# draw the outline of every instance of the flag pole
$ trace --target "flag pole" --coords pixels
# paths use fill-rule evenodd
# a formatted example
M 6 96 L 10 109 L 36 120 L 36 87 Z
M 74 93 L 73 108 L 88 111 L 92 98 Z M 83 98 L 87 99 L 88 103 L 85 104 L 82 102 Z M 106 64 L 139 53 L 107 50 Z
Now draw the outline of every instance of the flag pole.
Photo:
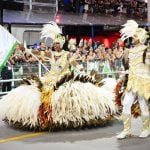
M 26 49 L 28 53 L 29 52 L 40 64 L 44 67 L 45 70 L 49 72 L 50 71 L 38 58 L 38 57 L 34 55 L 31 51 L 31 49 Z
M 31 49 L 28 49 L 26 45 L 26 41 L 24 41 L 24 46 L 25 50 L 33 56 L 44 68 L 47 72 L 51 71 L 39 60 L 37 56 L 36 56 L 32 53 Z

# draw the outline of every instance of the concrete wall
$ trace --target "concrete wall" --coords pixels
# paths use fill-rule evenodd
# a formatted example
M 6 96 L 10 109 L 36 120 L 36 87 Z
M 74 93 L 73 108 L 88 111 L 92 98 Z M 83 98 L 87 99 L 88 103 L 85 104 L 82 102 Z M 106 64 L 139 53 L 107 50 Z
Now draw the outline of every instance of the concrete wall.
M 12 25 L 11 30 L 11 31 L 14 36 L 15 37 L 21 42 L 23 42 L 25 39 L 27 42 L 31 41 L 29 40 L 32 39 L 32 38 L 25 36 L 25 32 L 30 31 L 32 32 L 32 35 L 30 33 L 30 36 L 32 36 L 35 38 L 40 39 L 40 34 L 39 36 L 38 34 L 39 37 L 35 37 L 33 30 L 34 31 L 40 32 L 41 31 L 41 27 L 31 26 L 24 26 L 16 25 Z M 28 44 L 30 43 L 26 43 Z M 36 32 L 35 33 L 36 35 Z

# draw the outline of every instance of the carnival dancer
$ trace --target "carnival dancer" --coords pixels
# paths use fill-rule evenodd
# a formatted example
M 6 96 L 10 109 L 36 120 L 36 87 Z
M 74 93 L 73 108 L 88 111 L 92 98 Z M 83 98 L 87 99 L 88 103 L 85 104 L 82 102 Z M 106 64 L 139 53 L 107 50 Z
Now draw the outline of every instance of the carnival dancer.
M 22 85 L 18 87 L 10 92 L 0 100 L 0 118 L 5 120 L 10 125 L 17 127 L 30 129 L 51 130 L 55 128 L 77 128 L 85 126 L 98 125 L 103 125 L 107 123 L 112 117 L 115 112 L 115 106 L 112 100 L 114 95 L 113 94 L 113 89 L 112 84 L 106 81 L 106 85 L 100 81 L 96 81 L 95 75 L 91 76 L 80 74 L 74 75 L 74 73 L 70 72 L 69 67 L 70 66 L 69 53 L 63 50 L 63 46 L 65 39 L 62 34 L 60 29 L 55 22 L 50 22 L 46 24 L 42 30 L 42 38 L 52 38 L 53 42 L 54 50 L 56 51 L 52 52 L 52 57 L 50 61 L 51 65 L 51 70 L 43 76 L 41 80 L 34 76 L 30 78 L 24 80 L 27 84 Z M 107 85 L 110 84 L 111 86 Z M 114 84 L 115 87 L 115 81 Z
M 129 75 L 126 89 L 125 94 L 122 105 L 123 105 L 122 115 L 122 119 L 124 127 L 123 131 L 119 134 L 117 135 L 117 139 L 123 139 L 127 137 L 131 136 L 131 119 L 132 115 L 131 108 L 134 102 L 138 101 L 141 113 L 142 122 L 143 126 L 142 130 L 139 136 L 141 138 L 145 138 L 149 136 L 150 132 L 150 122 L 149 105 L 148 105 L 150 97 L 150 64 L 146 63 L 149 61 L 145 61 L 145 59 L 149 59 L 148 57 L 144 59 L 143 60 L 143 55 L 148 46 L 144 45 L 145 42 L 148 37 L 147 31 L 145 29 L 138 27 L 138 24 L 133 20 L 128 20 L 126 24 L 124 24 L 122 29 L 121 30 L 122 41 L 132 36 L 134 47 L 129 49 L 129 68 L 128 73 Z

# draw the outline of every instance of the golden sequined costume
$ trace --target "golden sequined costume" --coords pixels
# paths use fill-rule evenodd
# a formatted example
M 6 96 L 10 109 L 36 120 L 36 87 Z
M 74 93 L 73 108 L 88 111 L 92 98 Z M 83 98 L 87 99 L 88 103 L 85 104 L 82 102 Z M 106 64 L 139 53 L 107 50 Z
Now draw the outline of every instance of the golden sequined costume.
M 53 83 L 53 84 L 57 82 L 61 77 L 70 72 L 69 67 L 69 52 L 68 52 L 64 50 L 60 51 L 62 52 L 55 52 L 55 50 L 52 54 L 52 58 L 50 60 L 51 68 L 49 72 L 44 75 L 43 80 L 44 83 Z M 55 60 L 55 57 L 59 57 L 58 60 Z
M 42 128 L 51 128 L 52 124 L 52 103 L 51 101 L 52 95 L 54 92 L 54 86 L 56 86 L 55 84 L 65 75 L 70 73 L 69 66 L 69 60 L 68 55 L 70 54 L 66 51 L 62 50 L 60 52 L 54 51 L 52 52 L 51 56 L 52 56 L 50 60 L 51 68 L 49 72 L 45 74 L 42 80 L 43 86 L 41 90 L 41 102 L 42 104 L 40 106 L 38 116 L 41 123 Z
M 144 45 L 148 36 L 147 32 L 144 28 L 139 28 L 137 23 L 133 20 L 128 20 L 126 24 L 123 25 L 123 27 L 120 32 L 121 32 L 122 40 L 124 40 L 130 37 L 132 37 L 134 47 L 129 49 L 129 68 L 128 72 L 129 74 L 127 86 L 125 93 L 125 95 L 122 102 L 123 109 L 122 110 L 122 118 L 124 127 L 123 131 L 119 134 L 117 135 L 117 139 L 123 139 L 127 137 L 131 136 L 132 132 L 131 131 L 131 124 L 132 108 L 139 110 L 141 114 L 142 121 L 143 127 L 142 125 L 142 130 L 139 136 L 141 138 L 145 138 L 149 136 L 150 134 L 150 119 L 149 108 L 150 90 L 150 64 L 149 64 L 144 60 L 145 58 L 143 57 L 146 50 L 147 46 Z M 134 105 L 136 101 L 140 105 Z
M 129 92 L 130 90 L 134 93 L 138 93 L 141 97 L 142 95 L 147 101 L 150 97 L 150 65 L 146 64 L 143 63 L 143 55 L 144 51 L 147 47 L 147 46 L 139 44 L 139 45 L 131 49 L 130 48 L 129 55 L 129 68 L 130 66 L 129 72 L 129 76 L 128 80 L 127 89 Z
M 115 87 L 116 83 L 115 79 L 106 79 L 103 81 L 96 81 L 96 75 L 92 77 L 87 75 L 80 74 L 76 75 L 69 71 L 69 65 L 68 52 L 64 51 L 62 47 L 64 43 L 64 38 L 61 33 L 55 22 L 50 22 L 50 26 L 44 26 L 44 30 L 42 32 L 43 37 L 47 38 L 47 34 L 49 31 L 54 42 L 57 46 L 53 49 L 57 50 L 52 53 L 52 57 L 50 61 L 51 65 L 51 70 L 45 74 L 42 80 L 34 79 L 27 80 L 28 85 L 22 85 L 13 90 L 5 96 L 0 100 L 0 119 L 4 119 L 10 125 L 20 128 L 47 130 L 52 130 L 55 128 L 77 128 L 86 126 L 101 125 L 107 124 L 112 118 L 112 117 L 116 112 L 115 106 L 113 100 L 114 96 L 113 91 L 114 86 Z M 57 31 L 57 34 L 54 33 Z

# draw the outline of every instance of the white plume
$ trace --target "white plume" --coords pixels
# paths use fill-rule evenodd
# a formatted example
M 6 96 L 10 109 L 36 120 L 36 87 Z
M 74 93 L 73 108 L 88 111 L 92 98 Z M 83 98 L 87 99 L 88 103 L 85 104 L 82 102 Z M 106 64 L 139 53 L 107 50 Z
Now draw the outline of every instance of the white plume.
M 52 38 L 50 39 L 54 40 L 56 35 L 61 34 L 62 34 L 62 31 L 61 30 L 55 22 L 51 21 L 50 22 L 49 21 L 47 25 L 46 23 L 42 29 L 41 34 L 41 39 L 46 38 L 47 39 L 48 38 Z
M 58 90 L 52 95 L 52 100 L 51 98 L 52 104 L 52 109 L 53 115 L 52 113 L 53 123 L 55 124 L 59 124 L 60 126 L 63 124 L 67 126 L 68 126 L 69 122 L 72 122 L 75 126 L 79 126 L 84 124 L 85 120 L 87 122 L 96 118 L 100 118 L 104 120 L 107 118 L 108 112 L 109 110 L 112 115 L 115 113 L 115 106 L 113 101 L 114 97 L 113 92 L 111 93 L 104 87 L 100 88 L 90 83 L 87 83 L 75 82 L 73 83 L 66 83 L 65 86 L 60 86 Z
M 41 103 L 40 98 L 40 91 L 35 87 L 31 85 L 23 85 L 16 88 L 14 89 L 6 95 L 0 100 L 0 120 L 7 118 L 9 121 L 13 121 L 14 123 L 18 122 L 22 122 L 24 126 L 25 125 L 30 125 L 30 127 L 34 127 L 38 125 L 38 117 L 37 119 L 38 114 L 38 110 Z
M 133 20 L 128 20 L 127 23 L 124 24 L 122 29 L 120 30 L 121 36 L 121 38 L 123 41 L 130 37 L 134 37 L 133 36 L 137 30 L 138 28 L 138 24 Z

